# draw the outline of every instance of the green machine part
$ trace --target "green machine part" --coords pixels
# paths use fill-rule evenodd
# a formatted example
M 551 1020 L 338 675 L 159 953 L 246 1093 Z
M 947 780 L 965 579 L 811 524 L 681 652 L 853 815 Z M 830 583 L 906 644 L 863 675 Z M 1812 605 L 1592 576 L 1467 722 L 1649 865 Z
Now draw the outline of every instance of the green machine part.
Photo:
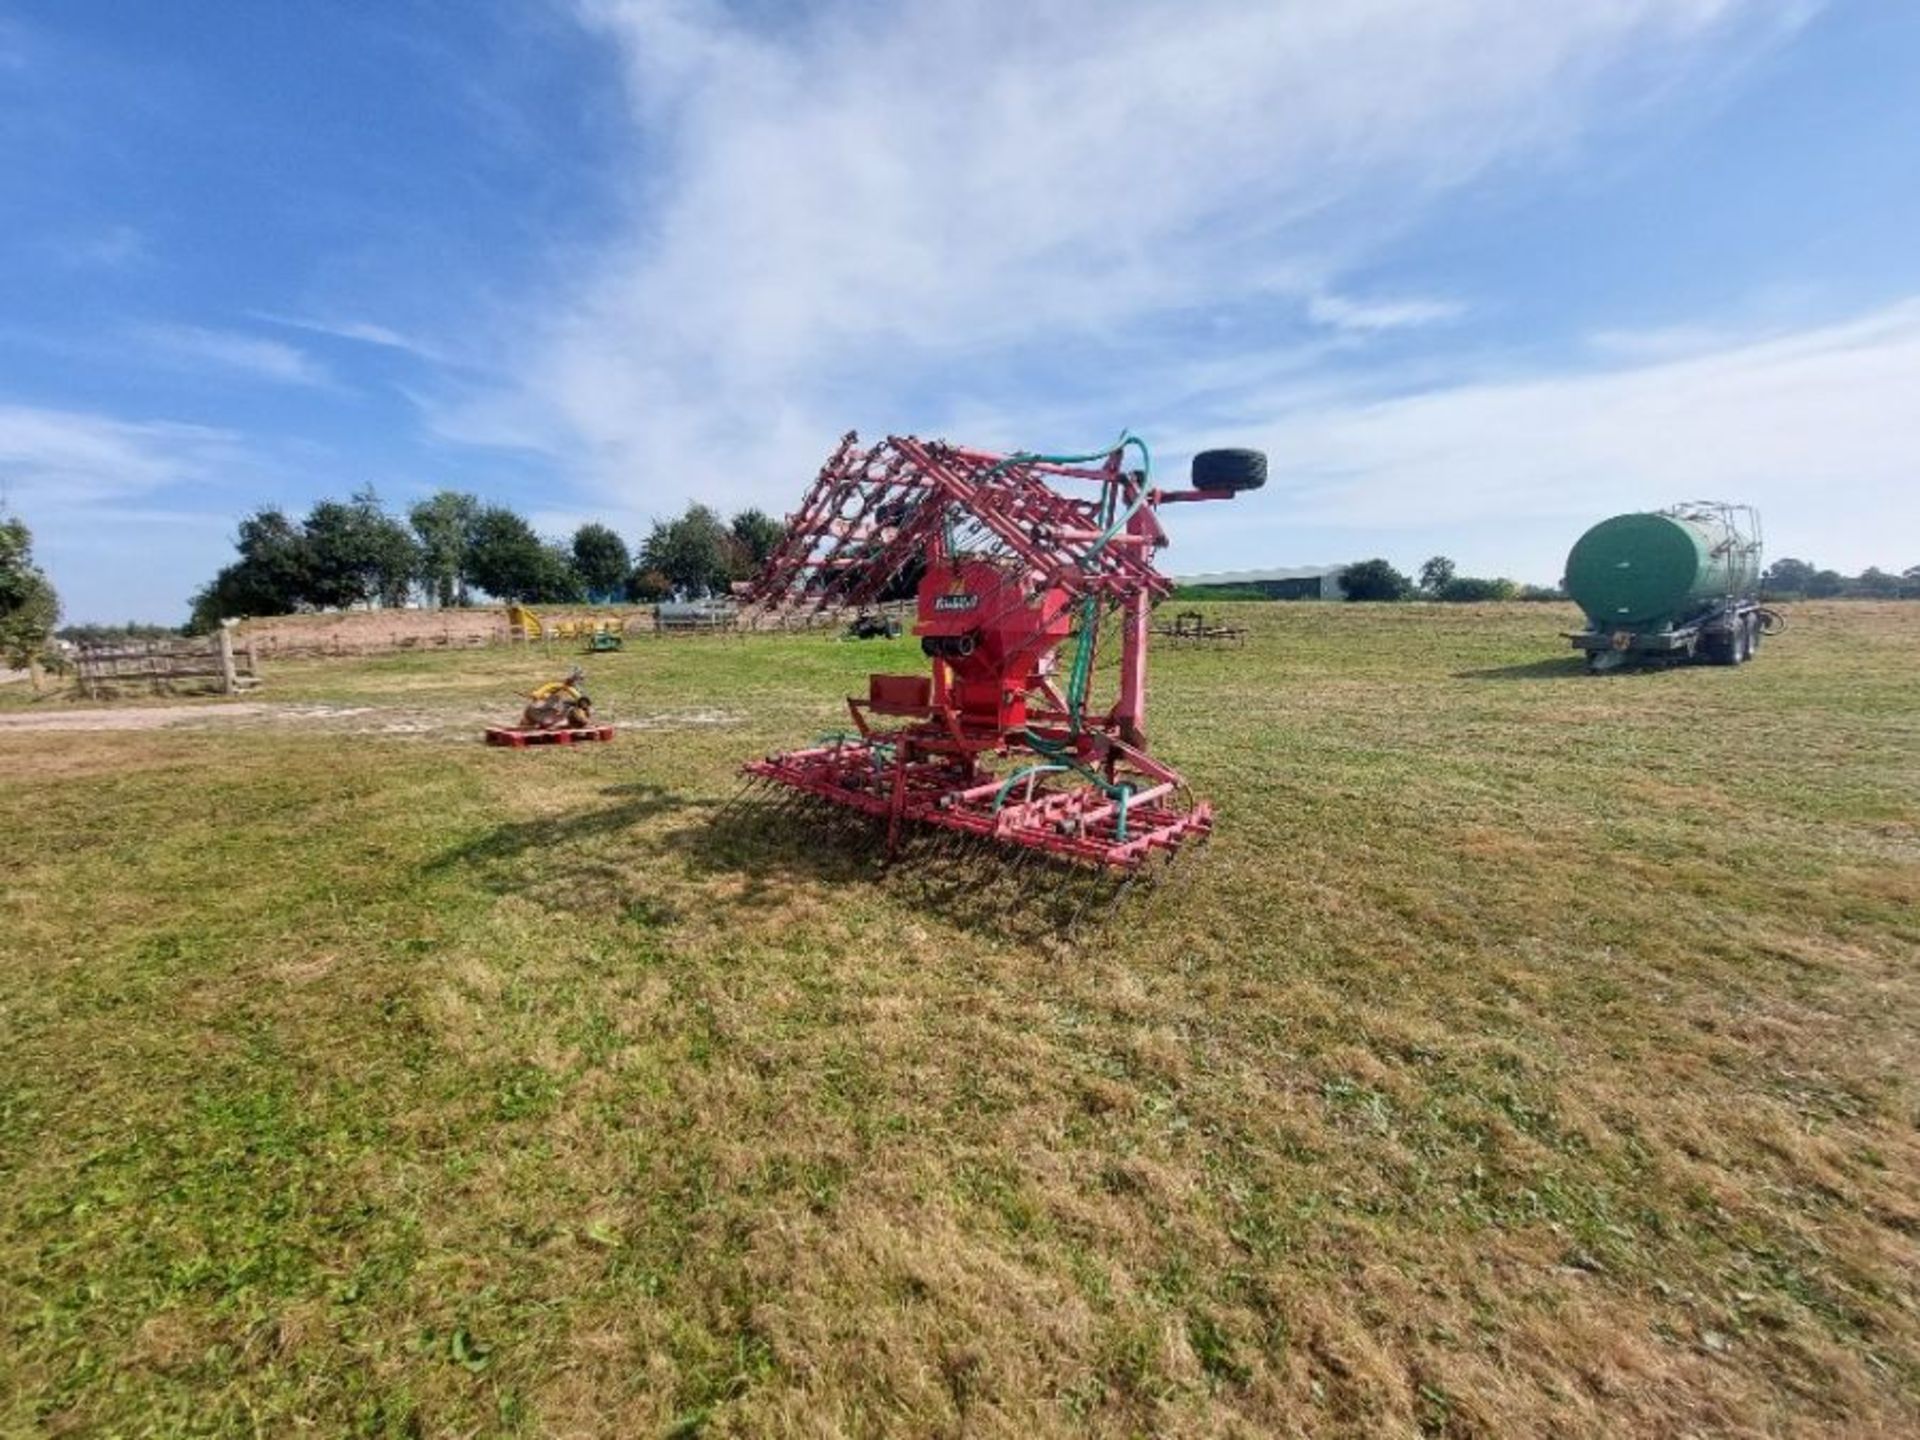
M 1740 531 L 1732 507 L 1698 506 L 1668 512 L 1619 514 L 1592 527 L 1576 542 L 1567 560 L 1566 589 L 1596 629 L 1653 627 L 1686 622 L 1721 599 L 1753 593 L 1761 566 L 1758 536 Z

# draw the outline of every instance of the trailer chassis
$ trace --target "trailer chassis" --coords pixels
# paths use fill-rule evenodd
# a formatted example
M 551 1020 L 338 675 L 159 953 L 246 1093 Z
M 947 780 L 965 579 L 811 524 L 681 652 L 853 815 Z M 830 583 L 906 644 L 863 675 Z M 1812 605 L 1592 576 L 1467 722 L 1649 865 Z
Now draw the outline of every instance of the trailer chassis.
M 1602 673 L 1636 663 L 1680 664 L 1697 661 L 1728 666 L 1741 665 L 1755 657 L 1767 627 L 1764 608 L 1752 597 L 1739 597 L 1722 602 L 1680 624 L 1655 629 L 1597 628 L 1567 634 L 1574 649 L 1584 652 L 1589 673 Z

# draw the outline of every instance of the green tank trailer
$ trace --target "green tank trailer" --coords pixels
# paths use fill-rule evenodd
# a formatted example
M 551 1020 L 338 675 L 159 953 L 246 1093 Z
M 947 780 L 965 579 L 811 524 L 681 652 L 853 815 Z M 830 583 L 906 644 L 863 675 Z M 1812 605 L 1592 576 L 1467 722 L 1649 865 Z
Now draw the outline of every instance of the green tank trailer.
M 1762 549 L 1758 512 L 1751 507 L 1712 502 L 1692 502 L 1656 512 L 1617 515 L 1590 528 L 1575 544 L 1567 560 L 1565 589 L 1586 615 L 1588 629 L 1569 636 L 1575 648 L 1584 652 L 1590 672 L 1599 673 L 1633 663 L 1702 661 L 1725 665 L 1742 665 L 1757 653 L 1761 638 L 1777 621 L 1758 602 Z

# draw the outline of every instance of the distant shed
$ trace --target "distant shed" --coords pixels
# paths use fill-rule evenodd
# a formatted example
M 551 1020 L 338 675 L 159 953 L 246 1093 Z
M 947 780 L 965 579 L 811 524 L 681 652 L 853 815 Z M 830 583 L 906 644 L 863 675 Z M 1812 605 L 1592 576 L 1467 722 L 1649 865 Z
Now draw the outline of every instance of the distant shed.
M 1217 572 L 1176 578 L 1176 583 L 1187 591 L 1255 591 L 1271 599 L 1343 600 L 1346 595 L 1338 579 L 1345 565 L 1297 567 L 1239 572 Z

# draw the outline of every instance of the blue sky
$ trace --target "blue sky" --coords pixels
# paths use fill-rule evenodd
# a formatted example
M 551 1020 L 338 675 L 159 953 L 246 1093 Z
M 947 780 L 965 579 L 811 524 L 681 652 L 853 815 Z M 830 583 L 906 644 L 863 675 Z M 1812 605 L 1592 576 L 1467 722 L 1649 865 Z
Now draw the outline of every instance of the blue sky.
M 1843 568 L 1920 565 L 1920 8 L 1893 0 L 1303 0 L 1148 3 L 827 0 L 811 6 L 672 0 L 375 0 L 324 5 L 0 0 L 0 495 L 29 521 L 73 620 L 179 619 L 248 510 L 374 487 L 396 507 L 448 485 L 515 505 L 552 534 L 603 517 L 630 535 L 691 499 L 784 510 L 842 430 L 931 432 L 991 447 L 1082 448 L 1132 427 L 1175 476 L 1196 447 L 1247 442 L 1270 450 L 1274 480 L 1258 496 L 1174 516 L 1173 573 L 1447 552 L 1467 570 L 1551 582 L 1579 529 L 1610 512 L 1705 496 L 1759 503 L 1773 549 Z

